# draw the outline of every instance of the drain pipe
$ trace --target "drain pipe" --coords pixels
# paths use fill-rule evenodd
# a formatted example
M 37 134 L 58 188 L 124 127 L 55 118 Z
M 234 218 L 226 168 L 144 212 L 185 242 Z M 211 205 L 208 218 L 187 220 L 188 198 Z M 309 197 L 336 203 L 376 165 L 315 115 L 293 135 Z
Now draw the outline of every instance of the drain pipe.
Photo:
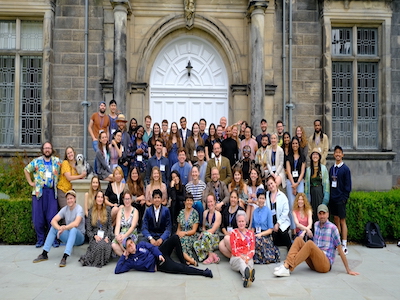
M 88 13 L 89 4 L 88 1 L 90 0 L 85 0 L 85 14 L 84 37 L 84 101 L 80 103 L 84 108 L 84 118 L 83 131 L 84 135 L 83 146 L 83 154 L 86 160 L 88 158 L 87 153 L 88 143 L 87 138 L 88 140 L 88 108 L 91 104 L 87 101 L 88 95 L 88 90 L 87 92 L 88 86 L 88 18 L 89 20 Z
M 286 125 L 286 0 L 282 0 L 282 120 L 285 127 Z
M 292 42 L 293 38 L 292 21 L 292 17 L 293 13 L 292 8 L 292 0 L 288 0 L 289 2 L 289 49 L 288 54 L 289 58 L 288 67 L 288 72 L 289 98 L 289 102 L 286 107 L 287 107 L 289 113 L 288 114 L 288 120 L 289 118 L 288 125 L 288 131 L 291 132 L 292 128 L 292 111 L 294 107 L 293 103 L 292 80 Z

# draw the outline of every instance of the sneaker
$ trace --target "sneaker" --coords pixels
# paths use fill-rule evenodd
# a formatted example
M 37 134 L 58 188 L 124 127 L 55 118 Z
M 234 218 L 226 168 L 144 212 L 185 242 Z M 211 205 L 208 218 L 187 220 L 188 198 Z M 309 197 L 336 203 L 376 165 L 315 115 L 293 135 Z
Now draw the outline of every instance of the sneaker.
M 274 275 L 278 277 L 288 277 L 290 276 L 290 272 L 289 269 L 288 269 L 283 266 L 284 267 L 282 267 L 278 270 L 274 272 Z
M 211 270 L 207 268 L 204 270 L 204 276 L 206 277 L 213 278 L 213 275 Z
M 347 246 L 342 246 L 343 251 L 345 255 L 348 255 L 348 251 Z
M 249 267 L 246 267 L 244 274 L 243 283 L 243 287 L 246 288 L 251 286 L 252 281 L 250 280 L 251 276 L 251 271 Z
M 279 266 L 274 268 L 274 271 L 277 271 L 285 265 L 283 264 L 279 265 Z
M 37 263 L 39 262 L 48 260 L 48 257 L 41 254 L 37 257 L 37 258 L 33 260 L 33 263 Z
M 59 265 L 59 267 L 65 267 L 66 265 L 66 258 L 63 257 L 60 262 Z
M 44 242 L 42 241 L 38 241 L 35 246 L 37 248 L 41 248 L 44 244 Z
M 253 282 L 254 282 L 255 278 L 255 269 L 251 269 L 250 272 L 250 281 Z

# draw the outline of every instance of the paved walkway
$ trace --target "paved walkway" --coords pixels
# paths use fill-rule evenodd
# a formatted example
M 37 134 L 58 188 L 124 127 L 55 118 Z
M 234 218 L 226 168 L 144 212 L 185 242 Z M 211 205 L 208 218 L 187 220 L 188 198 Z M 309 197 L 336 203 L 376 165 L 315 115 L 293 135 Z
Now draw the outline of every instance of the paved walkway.
M 168 300 L 191 299 L 252 299 L 341 299 L 400 299 L 400 248 L 393 244 L 383 249 L 371 249 L 358 245 L 350 245 L 348 258 L 351 269 L 362 273 L 355 277 L 345 274 L 345 269 L 338 255 L 330 273 L 320 274 L 309 270 L 304 262 L 288 278 L 275 278 L 272 269 L 277 265 L 256 265 L 256 280 L 249 289 L 243 288 L 240 275 L 231 270 L 227 259 L 222 259 L 220 264 L 209 266 L 214 275 L 213 279 L 203 277 L 165 274 L 160 272 L 150 273 L 132 271 L 124 274 L 114 275 L 115 259 L 101 269 L 81 266 L 77 259 L 86 251 L 87 244 L 74 249 L 74 253 L 69 257 L 65 268 L 59 268 L 58 264 L 62 256 L 63 248 L 51 249 L 48 261 L 33 264 L 32 260 L 41 253 L 41 249 L 37 249 L 33 246 L 0 246 L 0 299 L 7 299 L 134 299 L 164 299 Z M 285 251 L 281 249 L 282 255 L 286 255 Z M 200 263 L 201 269 L 206 267 Z

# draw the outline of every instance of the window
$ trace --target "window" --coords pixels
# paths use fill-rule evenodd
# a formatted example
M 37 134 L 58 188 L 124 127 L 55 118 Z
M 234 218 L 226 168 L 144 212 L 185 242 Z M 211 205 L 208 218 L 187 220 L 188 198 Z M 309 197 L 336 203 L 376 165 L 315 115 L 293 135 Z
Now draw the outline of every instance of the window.
M 379 64 L 380 60 L 378 48 L 378 28 L 352 27 L 332 28 L 331 37 L 332 61 L 332 145 L 340 145 L 346 149 L 358 149 L 363 150 L 374 149 L 378 149 L 379 145 L 379 113 L 378 109 L 379 87 Z
M 43 25 L 42 21 L 17 20 L 0 20 L 0 146 L 35 146 L 41 144 L 42 124 L 42 75 Z

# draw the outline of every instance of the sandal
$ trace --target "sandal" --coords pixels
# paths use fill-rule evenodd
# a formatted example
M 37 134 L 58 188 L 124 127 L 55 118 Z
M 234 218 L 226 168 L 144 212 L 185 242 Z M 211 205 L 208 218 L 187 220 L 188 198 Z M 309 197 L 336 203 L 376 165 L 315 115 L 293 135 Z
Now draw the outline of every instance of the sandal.
M 203 264 L 207 264 L 205 265 L 212 264 L 214 262 L 214 258 L 212 254 L 210 254 L 207 259 L 203 261 Z
M 220 260 L 219 256 L 215 253 L 212 253 L 214 259 L 214 263 L 219 264 Z

